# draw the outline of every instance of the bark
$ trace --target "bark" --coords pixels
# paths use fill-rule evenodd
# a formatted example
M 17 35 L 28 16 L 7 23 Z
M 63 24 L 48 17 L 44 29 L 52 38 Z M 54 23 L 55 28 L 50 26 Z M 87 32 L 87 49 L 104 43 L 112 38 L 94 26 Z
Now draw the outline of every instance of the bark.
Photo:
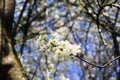
M 0 80 L 27 80 L 27 76 L 25 74 L 21 64 L 18 58 L 14 49 L 14 46 L 12 44 L 13 37 L 12 36 L 12 27 L 13 19 L 15 4 L 15 0 L 0 0 Z

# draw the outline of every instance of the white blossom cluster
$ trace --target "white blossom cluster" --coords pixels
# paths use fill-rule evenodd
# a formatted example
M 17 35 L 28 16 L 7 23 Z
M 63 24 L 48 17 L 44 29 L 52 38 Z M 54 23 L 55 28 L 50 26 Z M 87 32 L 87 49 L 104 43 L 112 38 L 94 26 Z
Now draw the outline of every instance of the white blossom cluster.
M 55 53 L 59 55 L 67 56 L 68 55 L 72 55 L 70 54 L 74 55 L 78 55 L 76 54 L 80 53 L 80 46 L 75 44 L 71 44 L 69 41 L 65 40 L 66 41 L 59 41 L 59 43 L 58 43 L 56 48 L 55 46 L 56 50 Z
M 53 52 L 56 54 L 54 55 L 61 56 L 68 56 L 72 55 L 76 56 L 77 54 L 81 53 L 80 47 L 81 49 L 80 45 L 75 44 L 71 44 L 68 40 L 62 40 L 61 35 L 56 32 L 52 32 L 51 34 L 51 38 L 48 40 L 47 41 L 44 36 L 44 39 L 41 38 L 43 37 L 39 38 L 39 42 L 36 43 L 39 43 L 40 47 L 40 50 L 43 51 L 49 52 Z
M 74 56 L 81 52 L 80 47 L 80 45 L 75 44 L 71 44 L 68 40 L 64 40 L 60 39 L 60 35 L 57 33 L 52 33 L 52 37 L 49 41 L 49 44 L 52 45 L 53 45 L 53 49 L 52 50 L 59 56 L 65 56 L 74 55 Z

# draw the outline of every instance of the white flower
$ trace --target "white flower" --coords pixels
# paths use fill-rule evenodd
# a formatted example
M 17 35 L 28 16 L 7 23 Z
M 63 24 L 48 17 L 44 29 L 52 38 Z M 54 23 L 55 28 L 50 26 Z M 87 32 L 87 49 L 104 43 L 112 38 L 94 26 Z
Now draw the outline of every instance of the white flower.
M 60 56 L 67 56 L 71 55 L 71 54 L 75 56 L 76 55 L 79 53 L 80 53 L 80 46 L 75 44 L 71 44 L 70 42 L 66 40 L 67 41 L 60 41 L 57 46 L 56 49 L 55 53 Z
M 81 52 L 80 49 L 80 45 L 77 45 L 75 44 L 71 46 L 71 51 L 72 49 L 71 53 L 72 52 L 71 54 L 75 56 L 79 53 Z

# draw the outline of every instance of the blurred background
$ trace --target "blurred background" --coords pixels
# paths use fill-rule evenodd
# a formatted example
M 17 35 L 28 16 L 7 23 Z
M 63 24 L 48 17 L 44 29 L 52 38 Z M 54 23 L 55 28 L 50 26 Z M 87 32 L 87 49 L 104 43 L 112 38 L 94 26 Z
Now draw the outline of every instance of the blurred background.
M 120 1 L 118 0 L 84 0 L 16 0 L 16 4 L 14 18 L 15 39 L 14 46 L 26 72 L 29 77 L 30 80 L 45 80 L 46 78 L 46 71 L 48 67 L 45 67 L 49 65 L 50 65 L 49 72 L 49 76 L 50 80 L 54 77 L 54 80 L 120 80 L 120 58 L 116 59 L 118 60 L 113 61 L 115 58 L 120 56 Z M 55 32 L 60 34 L 62 39 L 63 40 L 67 40 L 72 44 L 73 44 L 81 45 L 81 52 L 82 54 L 78 56 L 80 57 L 71 58 L 61 61 L 57 61 L 58 59 L 57 58 L 51 59 L 55 55 L 48 51 L 46 52 L 40 50 L 40 45 L 37 41 L 40 35 L 47 35 L 47 39 L 49 40 L 51 36 L 51 32 Z M 49 64 L 46 64 L 46 59 L 44 54 L 47 54 L 47 60 Z M 96 65 L 91 65 L 87 63 L 91 63 Z M 110 65 L 105 63 L 110 62 Z M 52 67 L 51 64 L 55 64 Z

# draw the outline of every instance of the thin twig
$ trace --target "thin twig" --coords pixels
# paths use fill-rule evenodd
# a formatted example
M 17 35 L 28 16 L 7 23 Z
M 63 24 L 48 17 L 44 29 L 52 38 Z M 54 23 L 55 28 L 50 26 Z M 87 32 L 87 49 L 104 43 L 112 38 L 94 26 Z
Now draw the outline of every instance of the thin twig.
M 101 8 L 98 10 L 97 18 L 97 22 L 96 20 L 98 31 L 99 33 L 102 41 L 105 47 L 106 45 L 107 47 L 107 44 L 103 37 L 102 31 L 100 27 L 99 18 L 100 15 L 102 11 L 103 7 L 99 7 Z
M 76 57 L 79 59 L 80 59 L 85 62 L 93 66 L 100 68 L 104 68 L 110 64 L 112 62 L 120 58 L 120 56 L 116 57 L 117 58 L 112 59 L 107 62 L 102 66 L 100 66 L 94 63 L 87 61 L 81 57 L 75 56 Z
M 55 67 L 55 71 L 53 75 L 53 80 L 54 80 L 55 77 L 57 72 L 57 67 Z M 57 64 L 57 66 L 60 62 L 59 58 L 58 56 Z

